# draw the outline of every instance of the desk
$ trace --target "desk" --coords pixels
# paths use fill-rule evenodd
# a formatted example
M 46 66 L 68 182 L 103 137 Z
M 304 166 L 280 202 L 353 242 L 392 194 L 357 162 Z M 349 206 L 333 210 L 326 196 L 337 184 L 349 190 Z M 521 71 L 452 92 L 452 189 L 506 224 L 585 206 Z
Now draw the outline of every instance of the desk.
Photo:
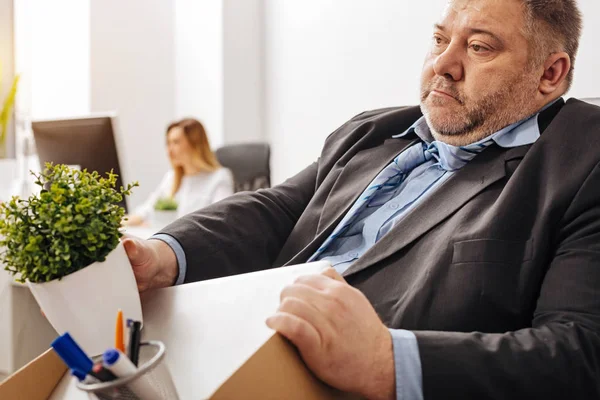
M 278 308 L 280 292 L 284 286 L 291 283 L 300 275 L 320 272 L 328 263 L 319 262 L 189 284 L 155 291 L 142 295 L 144 319 L 143 339 L 163 340 L 167 348 L 166 360 L 182 400 L 208 398 L 274 334 L 265 324 L 265 320 Z M 86 396 L 75 388 L 72 376 L 65 375 L 49 400 L 86 400 Z

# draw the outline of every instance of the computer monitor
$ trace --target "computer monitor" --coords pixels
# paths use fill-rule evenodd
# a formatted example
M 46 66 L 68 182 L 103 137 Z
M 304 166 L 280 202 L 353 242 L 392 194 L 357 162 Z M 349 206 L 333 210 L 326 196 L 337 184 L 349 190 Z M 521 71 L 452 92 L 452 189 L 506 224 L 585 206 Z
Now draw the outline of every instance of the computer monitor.
M 103 176 L 112 170 L 118 175 L 117 182 L 117 188 L 123 187 L 123 170 L 119 161 L 118 145 L 119 141 L 116 132 L 116 117 L 112 115 L 101 115 L 78 118 L 32 121 L 32 129 L 41 167 L 43 168 L 46 162 L 52 162 L 56 164 L 78 165 L 82 169 L 90 171 L 96 171 Z M 119 204 L 127 210 L 127 204 L 125 199 Z

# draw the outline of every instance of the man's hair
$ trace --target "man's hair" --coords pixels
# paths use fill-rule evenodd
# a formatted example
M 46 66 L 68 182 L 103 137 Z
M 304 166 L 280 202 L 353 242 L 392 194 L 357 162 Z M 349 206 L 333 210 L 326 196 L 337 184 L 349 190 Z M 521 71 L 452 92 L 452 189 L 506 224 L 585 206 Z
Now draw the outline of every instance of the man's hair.
M 551 53 L 563 51 L 570 56 L 572 68 L 566 78 L 567 90 L 571 87 L 573 76 L 573 68 L 579 44 L 582 28 L 582 16 L 575 0 L 521 0 L 524 6 L 526 25 L 525 31 L 530 43 L 530 61 L 536 65 L 542 63 Z

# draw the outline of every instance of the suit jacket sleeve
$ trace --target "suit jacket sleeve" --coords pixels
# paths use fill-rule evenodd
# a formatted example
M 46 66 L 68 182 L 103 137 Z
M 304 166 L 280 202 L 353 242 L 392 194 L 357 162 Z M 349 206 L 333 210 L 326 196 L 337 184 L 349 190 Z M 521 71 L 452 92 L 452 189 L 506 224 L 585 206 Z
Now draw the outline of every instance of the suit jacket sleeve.
M 416 331 L 422 365 L 424 398 L 429 399 L 453 398 L 474 399 L 540 398 L 551 399 L 600 399 L 600 167 L 597 165 L 574 198 L 563 218 L 554 256 L 545 275 L 530 328 L 501 334 Z
M 245 192 L 234 195 L 220 202 L 185 216 L 167 227 L 160 232 L 171 236 L 177 240 L 184 250 L 187 268 L 185 283 L 266 269 L 271 267 L 290 233 L 314 194 L 316 184 L 317 164 L 315 163 L 279 186 L 254 192 Z

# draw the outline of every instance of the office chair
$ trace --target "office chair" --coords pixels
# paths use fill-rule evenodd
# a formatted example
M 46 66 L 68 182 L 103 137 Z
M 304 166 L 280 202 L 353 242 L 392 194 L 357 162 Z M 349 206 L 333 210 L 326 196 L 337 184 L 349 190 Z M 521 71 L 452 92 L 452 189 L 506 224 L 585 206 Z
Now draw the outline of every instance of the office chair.
M 270 167 L 270 146 L 265 143 L 246 143 L 242 144 L 226 145 L 216 150 L 216 157 L 223 167 L 230 169 L 234 177 L 234 191 L 253 191 L 262 188 L 269 188 L 271 184 Z

